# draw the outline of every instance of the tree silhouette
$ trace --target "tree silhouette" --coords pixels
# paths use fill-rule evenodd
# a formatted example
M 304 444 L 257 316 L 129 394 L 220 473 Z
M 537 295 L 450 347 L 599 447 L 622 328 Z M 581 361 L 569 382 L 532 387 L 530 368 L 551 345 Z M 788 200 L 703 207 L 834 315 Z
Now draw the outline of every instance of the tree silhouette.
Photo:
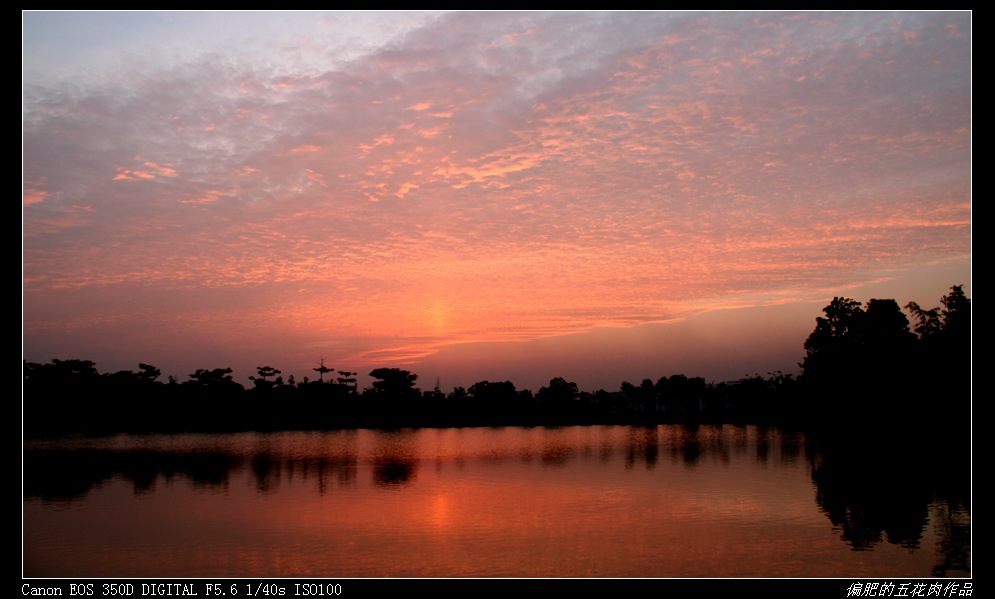
M 955 342 L 969 341 L 971 334 L 971 307 L 970 300 L 965 296 L 962 285 L 951 286 L 951 292 L 942 298 L 941 302 L 944 307 L 942 311 L 943 333 Z
M 323 376 L 328 373 L 333 372 L 334 369 L 326 367 L 324 364 L 324 358 L 320 358 L 318 367 L 313 369 L 315 371 L 319 373 L 319 382 L 323 384 Z
M 932 394 L 968 398 L 970 394 L 972 361 L 971 356 L 971 303 L 964 293 L 962 284 L 950 287 L 950 292 L 940 299 L 942 307 L 924 309 L 914 302 L 909 302 L 906 307 L 917 321 L 914 329 L 919 339 L 914 363 L 919 375 L 920 384 L 924 391 Z M 963 419 L 970 406 L 967 401 L 951 403 L 945 413 L 957 420 Z
M 282 379 L 278 376 L 283 372 L 270 366 L 259 366 L 257 369 L 258 377 L 250 376 L 249 379 L 253 381 L 256 388 L 259 389 L 269 389 L 282 384 Z M 269 377 L 278 377 L 275 382 L 268 380 Z
M 942 308 L 938 307 L 927 310 L 921 307 L 915 302 L 910 302 L 905 306 L 917 320 L 914 331 L 922 341 L 933 341 L 939 339 L 944 339 L 954 343 L 969 343 L 971 331 L 971 306 L 970 301 L 964 293 L 962 284 L 950 287 L 951 292 L 941 298 Z
M 142 372 L 137 375 L 141 380 L 149 382 L 155 382 L 161 374 L 161 371 L 157 368 L 148 364 L 140 363 L 139 366 Z
M 940 334 L 942 330 L 942 322 L 940 316 L 940 311 L 939 307 L 928 310 L 923 309 L 915 301 L 910 301 L 905 307 L 918 321 L 913 330 L 920 340 L 925 340 L 934 338 Z
M 862 375 L 869 385 L 872 380 L 876 387 L 882 389 L 887 387 L 894 391 L 904 391 L 911 381 L 909 377 L 909 363 L 915 349 L 916 336 L 910 329 L 909 321 L 894 299 L 872 299 L 868 302 L 864 320 L 863 352 L 861 358 L 864 367 Z
M 509 381 L 497 382 L 492 382 L 484 380 L 473 384 L 466 391 L 467 394 L 477 400 L 490 401 L 509 401 L 517 399 L 518 394 L 513 383 Z
M 561 377 L 552 378 L 548 387 L 541 387 L 537 393 L 536 397 L 539 401 L 552 402 L 561 402 L 576 399 L 578 395 L 578 388 L 576 383 L 570 382 Z
M 414 385 L 417 375 L 405 370 L 394 368 L 379 368 L 372 371 L 368 375 L 376 379 L 372 384 L 371 394 L 395 399 L 406 398 L 417 398 L 421 393 Z
M 233 382 L 231 368 L 218 368 L 212 370 L 202 369 L 198 369 L 193 373 L 188 375 L 190 380 L 186 382 L 192 382 L 202 386 L 207 386 L 222 385 Z
M 825 316 L 817 318 L 816 327 L 805 342 L 806 356 L 802 364 L 803 372 L 799 380 L 809 395 L 816 396 L 820 418 L 832 414 L 839 421 L 867 416 L 867 422 L 902 419 L 915 420 L 937 413 L 935 394 L 945 387 L 960 394 L 970 379 L 970 305 L 960 286 L 955 286 L 942 300 L 944 308 L 925 309 L 911 301 L 905 306 L 916 321 L 914 330 L 894 299 L 870 299 L 865 309 L 857 300 L 836 297 L 824 310 Z
M 804 346 L 806 356 L 802 365 L 804 375 L 810 379 L 833 376 L 840 371 L 847 369 L 854 357 L 854 352 L 861 344 L 862 321 L 864 313 L 860 302 L 846 297 L 834 297 L 831 303 L 823 309 L 825 317 L 816 317 L 816 327 L 806 340 Z
M 855 299 L 835 296 L 804 343 L 805 354 L 800 378 L 778 372 L 717 385 L 681 374 L 641 381 L 638 385 L 622 382 L 620 392 L 580 393 L 576 384 L 557 376 L 535 393 L 517 390 L 512 382 L 479 381 L 467 389 L 457 387 L 446 397 L 438 386 L 423 395 L 415 386 L 418 376 L 400 368 L 377 368 L 369 373 L 376 380 L 361 394 L 375 401 L 351 401 L 357 394 L 355 372 L 340 370 L 337 378 L 324 383 L 323 375 L 334 372 L 321 358 L 314 370 L 320 374 L 319 381 L 283 384 L 278 368 L 257 366 L 252 394 L 232 379 L 232 368 L 198 369 L 182 385 L 171 375 L 168 385 L 158 382 L 161 372 L 156 367 L 140 362 L 139 369 L 100 374 L 92 361 L 75 359 L 23 364 L 23 402 L 25 434 L 51 434 L 197 430 L 271 430 L 278 428 L 409 426 L 452 426 L 506 424 L 569 424 L 715 421 L 814 424 L 855 423 L 908 425 L 923 421 L 963 433 L 970 424 L 972 307 L 962 285 L 954 285 L 934 309 L 908 302 L 907 316 L 892 299 L 870 299 L 865 306 Z M 274 394 L 260 393 L 259 389 L 274 389 Z
M 337 377 L 336 382 L 340 385 L 346 387 L 349 393 L 356 393 L 357 381 L 356 376 L 358 372 L 342 371 L 338 371 L 339 376 Z

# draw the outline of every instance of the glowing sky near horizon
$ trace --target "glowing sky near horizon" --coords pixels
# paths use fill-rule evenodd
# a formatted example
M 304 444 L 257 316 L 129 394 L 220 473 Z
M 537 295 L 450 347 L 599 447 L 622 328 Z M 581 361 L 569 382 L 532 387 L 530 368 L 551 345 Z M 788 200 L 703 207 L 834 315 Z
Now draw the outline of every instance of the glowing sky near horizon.
M 23 12 L 23 353 L 26 360 L 90 358 L 103 373 L 151 362 L 181 380 L 198 368 L 233 367 L 241 380 L 265 363 L 302 378 L 323 358 L 333 368 L 365 371 L 392 365 L 417 372 L 422 388 L 507 379 L 531 389 L 563 375 L 590 389 L 677 373 L 716 379 L 795 366 L 820 308 L 833 296 L 888 297 L 934 307 L 950 285 L 971 283 L 971 13 L 667 13 L 413 12 L 295 13 Z

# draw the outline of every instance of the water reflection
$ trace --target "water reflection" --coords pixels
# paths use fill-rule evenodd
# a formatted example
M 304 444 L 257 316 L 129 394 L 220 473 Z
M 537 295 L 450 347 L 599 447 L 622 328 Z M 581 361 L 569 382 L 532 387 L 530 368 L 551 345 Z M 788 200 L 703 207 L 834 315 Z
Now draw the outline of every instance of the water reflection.
M 969 574 L 970 518 L 970 450 L 966 439 L 942 437 L 931 442 L 909 437 L 898 440 L 887 435 L 873 434 L 860 441 L 822 436 L 811 438 L 809 456 L 819 509 L 826 514 L 844 541 L 855 551 L 871 550 L 881 542 L 888 542 L 912 551 L 920 548 L 924 534 L 931 520 L 936 524 L 942 539 L 938 551 L 940 562 L 932 569 L 935 576 L 963 576 Z
M 417 432 L 413 429 L 402 429 L 385 431 L 380 430 L 372 431 L 375 441 L 373 452 L 373 482 L 379 487 L 388 488 L 408 484 L 413 481 L 417 471 Z
M 25 568 L 36 568 L 41 576 L 193 575 L 189 547 L 162 546 L 157 550 L 174 557 L 149 559 L 149 572 L 120 571 L 121 564 L 90 563 L 97 557 L 76 555 L 72 540 L 52 549 L 47 531 L 63 526 L 66 511 L 111 510 L 141 514 L 169 496 L 171 528 L 204 527 L 197 510 L 217 510 L 213 525 L 221 538 L 238 538 L 242 553 L 254 546 L 301 552 L 278 567 L 255 555 L 256 571 L 220 562 L 211 575 L 574 576 L 970 576 L 970 446 L 901 445 L 817 437 L 770 427 L 669 426 L 366 430 L 320 433 L 154 436 L 128 436 L 60 442 L 32 442 L 24 446 L 25 552 Z M 136 503 L 123 503 L 113 489 L 126 482 Z M 277 539 L 293 538 L 289 546 L 268 537 L 275 522 L 287 528 Z M 101 571 L 74 570 L 84 563 Z M 320 553 L 326 561 L 307 566 Z M 346 545 L 328 546 L 332 537 Z M 149 551 L 146 538 L 137 550 Z M 113 534 L 128 538 L 124 527 Z M 315 546 L 303 541 L 315 534 Z M 65 564 L 51 556 L 65 554 Z

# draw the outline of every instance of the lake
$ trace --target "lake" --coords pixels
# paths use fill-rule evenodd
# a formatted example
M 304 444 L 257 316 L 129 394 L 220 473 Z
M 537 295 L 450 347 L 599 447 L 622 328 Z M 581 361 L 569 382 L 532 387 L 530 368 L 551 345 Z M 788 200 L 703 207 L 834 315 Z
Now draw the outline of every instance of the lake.
M 886 444 L 820 439 L 771 427 L 658 425 L 649 427 L 613 426 L 467 428 L 126 436 L 24 442 L 23 575 L 29 577 L 282 577 L 650 577 L 677 578 L 970 577 L 970 454 L 917 445 L 893 451 Z

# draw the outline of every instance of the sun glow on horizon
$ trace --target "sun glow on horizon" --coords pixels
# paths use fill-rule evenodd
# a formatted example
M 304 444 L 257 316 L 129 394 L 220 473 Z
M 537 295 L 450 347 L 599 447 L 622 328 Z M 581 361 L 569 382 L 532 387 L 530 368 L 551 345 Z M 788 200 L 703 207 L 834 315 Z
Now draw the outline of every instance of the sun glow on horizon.
M 82 23 L 114 23 L 121 14 L 80 13 L 80 29 L 68 36 L 65 13 L 24 12 L 22 240 L 24 358 L 37 362 L 72 354 L 129 369 L 138 361 L 163 363 L 185 375 L 212 359 L 247 373 L 263 362 L 303 372 L 322 354 L 349 368 L 397 364 L 449 377 L 465 355 L 487 363 L 481 348 L 496 348 L 510 373 L 563 367 L 568 354 L 584 373 L 603 360 L 605 385 L 628 372 L 617 339 L 660 361 L 680 351 L 657 324 L 708 320 L 711 311 L 785 306 L 786 313 L 866 285 L 890 285 L 901 304 L 908 281 L 919 279 L 931 306 L 951 284 L 971 284 L 971 13 L 840 13 L 494 12 L 337 15 L 334 24 L 302 22 L 295 13 L 241 14 L 242 31 L 215 38 L 210 14 L 192 15 L 183 35 L 163 13 L 134 14 L 147 27 L 145 40 L 91 37 Z M 704 368 L 726 373 L 715 346 L 700 348 Z M 728 332 L 746 348 L 759 325 Z M 799 348 L 798 323 L 778 341 Z M 788 346 L 768 368 L 792 366 Z M 66 60 L 87 77 L 67 75 Z

